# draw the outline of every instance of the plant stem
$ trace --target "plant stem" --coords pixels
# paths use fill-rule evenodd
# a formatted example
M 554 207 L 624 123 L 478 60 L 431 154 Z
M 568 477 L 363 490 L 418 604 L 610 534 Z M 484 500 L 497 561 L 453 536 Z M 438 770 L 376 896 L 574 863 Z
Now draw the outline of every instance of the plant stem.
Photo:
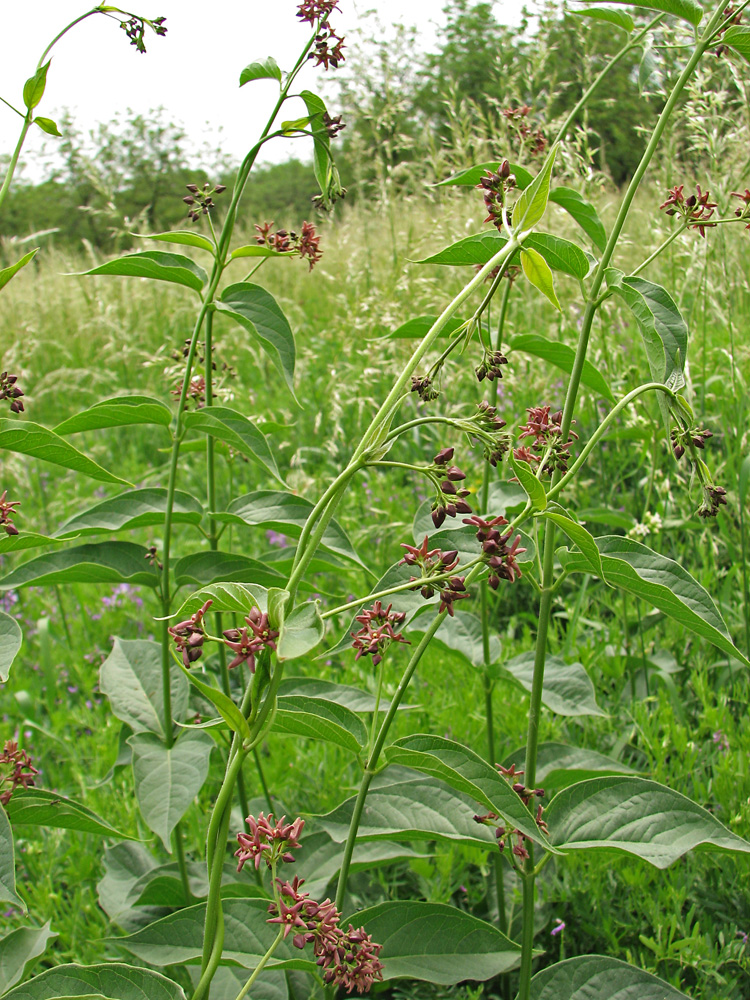
M 243 1000 L 257 977 L 263 969 L 281 942 L 283 938 L 285 928 L 281 926 L 277 936 L 267 952 L 262 958 L 236 998 L 236 1000 Z

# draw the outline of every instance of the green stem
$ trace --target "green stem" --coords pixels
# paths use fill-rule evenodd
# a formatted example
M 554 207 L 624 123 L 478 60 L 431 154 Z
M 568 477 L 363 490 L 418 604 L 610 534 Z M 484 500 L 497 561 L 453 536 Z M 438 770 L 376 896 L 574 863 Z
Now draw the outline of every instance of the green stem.
M 276 938 L 251 975 L 237 996 L 236 1000 L 243 1000 L 256 979 L 280 944 L 283 938 L 285 927 L 281 926 Z
M 31 113 L 29 112 L 25 118 L 17 144 L 9 164 L 0 192 L 0 209 L 7 196 L 18 162 L 19 157 L 27 134 L 31 126 Z
M 633 271 L 630 276 L 635 276 L 645 269 L 666 249 L 681 235 L 688 229 L 688 223 L 684 222 L 682 226 L 678 227 L 656 250 Z

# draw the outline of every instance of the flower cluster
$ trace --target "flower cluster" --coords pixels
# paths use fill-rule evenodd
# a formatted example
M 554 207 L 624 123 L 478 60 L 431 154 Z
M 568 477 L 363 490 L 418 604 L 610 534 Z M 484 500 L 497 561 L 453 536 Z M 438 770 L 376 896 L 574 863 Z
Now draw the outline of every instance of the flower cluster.
M 713 216 L 717 203 L 709 202 L 709 191 L 702 192 L 700 185 L 696 185 L 697 194 L 684 197 L 684 184 L 670 188 L 666 201 L 660 205 L 660 209 L 665 210 L 667 215 L 673 215 L 677 214 L 690 223 L 689 228 L 698 229 L 701 236 L 705 239 L 705 229 L 717 225 L 708 221 Z
M 140 54 L 146 54 L 146 49 L 144 39 L 145 30 L 146 26 L 150 27 L 157 36 L 165 36 L 168 30 L 163 26 L 166 19 L 164 16 L 152 19 L 144 18 L 137 16 L 132 16 L 127 20 L 120 22 L 120 26 L 125 32 L 130 44 L 135 47 Z
M 705 441 L 713 436 L 711 432 L 700 427 L 694 426 L 683 426 L 679 428 L 673 428 L 670 435 L 675 458 L 679 460 L 688 452 L 688 459 L 693 468 L 702 488 L 702 500 L 697 512 L 698 516 L 705 518 L 717 516 L 720 506 L 727 504 L 727 491 L 722 487 L 715 486 L 712 481 L 709 469 L 698 455 L 698 449 L 703 450 L 705 446 Z
M 190 401 L 193 401 L 196 409 L 204 408 L 206 396 L 206 383 L 205 376 L 197 374 L 191 377 L 187 389 L 185 407 L 187 409 Z M 179 399 L 182 394 L 182 381 L 179 381 L 171 391 L 171 395 Z
M 275 640 L 279 637 L 279 632 L 271 628 L 267 612 L 261 612 L 259 608 L 253 607 L 245 618 L 246 626 L 241 629 L 228 629 L 223 632 L 225 643 L 236 655 L 227 668 L 231 669 L 247 661 L 251 674 L 255 671 L 255 656 L 266 648 L 276 651 Z
M 747 220 L 750 215 L 750 189 L 746 188 L 744 192 L 731 192 L 732 196 L 740 199 L 743 204 L 735 210 L 735 216 L 743 220 Z M 750 230 L 750 221 L 745 228 Z
M 502 229 L 503 223 L 503 215 L 506 205 L 506 194 L 516 187 L 516 178 L 511 172 L 509 161 L 504 159 L 496 172 L 486 170 L 486 176 L 482 177 L 477 187 L 483 191 L 484 201 L 488 214 L 484 222 L 492 222 L 498 229 Z
M 326 110 L 322 116 L 322 123 L 325 128 L 329 138 L 333 138 L 341 131 L 346 128 L 346 124 L 342 122 L 342 115 L 331 117 Z
M 728 492 L 722 487 L 718 487 L 710 483 L 703 483 L 703 500 L 697 512 L 700 517 L 704 518 L 715 517 L 718 515 L 719 507 L 727 504 L 726 496 Z
M 425 402 L 429 402 L 439 397 L 439 392 L 433 388 L 433 380 L 428 376 L 415 375 L 411 377 L 411 391 L 416 392 L 421 400 Z
M 494 352 L 486 353 L 481 363 L 475 370 L 476 378 L 481 382 L 486 378 L 491 382 L 502 377 L 502 366 L 508 364 L 508 359 L 499 350 Z
M 295 862 L 295 857 L 291 852 L 300 847 L 299 838 L 305 822 L 299 817 L 292 823 L 285 823 L 285 815 L 274 823 L 273 815 L 269 813 L 266 818 L 262 811 L 256 820 L 252 815 L 246 817 L 246 822 L 250 830 L 249 834 L 241 832 L 236 835 L 239 847 L 234 856 L 239 859 L 237 871 L 241 871 L 245 863 L 252 859 L 257 871 L 263 859 L 270 869 L 280 862 L 291 863 Z
M 440 593 L 440 598 L 439 613 L 447 612 L 450 617 L 454 617 L 454 603 L 460 600 L 470 598 L 470 594 L 466 589 L 464 576 L 454 576 L 448 579 L 447 585 Z
M 525 104 L 516 108 L 510 107 L 503 109 L 501 113 L 508 123 L 509 127 L 514 128 L 522 142 L 523 147 L 532 156 L 540 155 L 545 152 L 548 142 L 541 128 L 532 126 L 528 119 L 532 109 L 529 105 Z
M 0 802 L 3 806 L 7 805 L 13 793 L 17 787 L 27 788 L 34 785 L 34 776 L 39 773 L 28 754 L 20 748 L 15 740 L 7 740 L 0 756 L 0 788 L 4 788 L 0 795 Z
M 24 394 L 22 390 L 16 385 L 17 379 L 17 375 L 10 375 L 7 371 L 0 373 L 0 400 L 11 399 L 10 408 L 13 413 L 19 413 L 24 411 L 24 406 L 20 399 Z
M 497 408 L 484 399 L 477 405 L 477 412 L 473 419 L 479 430 L 478 436 L 483 445 L 484 458 L 495 468 L 510 449 L 512 441 L 509 434 L 502 432 L 507 423 L 497 415 Z
M 193 221 L 197 221 L 201 214 L 208 215 L 210 211 L 215 205 L 213 198 L 214 195 L 219 195 L 226 190 L 226 185 L 218 184 L 212 188 L 207 181 L 202 189 L 193 183 L 186 185 L 189 194 L 182 199 L 188 206 L 188 217 Z
M 392 642 L 410 644 L 396 628 L 404 623 L 406 617 L 406 613 L 393 611 L 391 604 L 384 608 L 380 600 L 376 600 L 371 609 L 365 610 L 354 618 L 362 627 L 355 633 L 350 633 L 354 641 L 352 645 L 357 651 L 356 660 L 365 655 L 371 654 L 373 665 L 377 666 L 382 660 L 382 655 Z
M 332 67 L 337 70 L 339 63 L 344 62 L 343 47 L 344 38 L 337 35 L 327 22 L 321 22 L 319 33 L 315 36 L 314 46 L 308 57 L 315 60 L 315 66 L 322 66 L 327 70 Z
M 506 837 L 510 836 L 514 841 L 512 848 L 512 856 L 521 860 L 529 859 L 529 853 L 524 843 L 530 839 L 518 829 L 509 830 L 501 825 L 497 826 L 498 815 L 491 811 L 487 814 L 473 816 L 476 823 L 489 826 L 495 826 L 495 835 L 499 850 L 504 851 L 506 844 Z M 534 798 L 540 798 L 544 796 L 544 789 L 529 789 L 516 779 L 523 776 L 524 772 L 516 770 L 514 763 L 510 768 L 506 768 L 501 765 L 496 765 L 498 770 L 506 779 L 516 793 L 527 807 Z M 536 814 L 535 820 L 538 827 L 544 834 L 548 834 L 549 830 L 543 818 L 543 807 L 539 803 Z
M 312 270 L 314 266 L 323 256 L 319 246 L 321 237 L 317 234 L 314 224 L 304 221 L 300 235 L 293 231 L 280 230 L 272 233 L 273 222 L 267 222 L 262 225 L 255 224 L 255 228 L 259 235 L 255 238 L 258 245 L 265 246 L 277 252 L 295 254 L 302 258 L 309 259 L 309 269 Z
M 465 479 L 465 473 L 455 466 L 446 464 L 452 459 L 454 452 L 453 447 L 445 447 L 433 459 L 432 477 L 438 489 L 438 496 L 431 509 L 431 517 L 436 528 L 440 527 L 447 516 L 455 517 L 457 513 L 464 513 L 471 514 L 472 509 L 465 501 L 465 497 L 470 496 L 470 491 L 462 488 L 457 488 L 454 484 Z M 445 477 L 442 481 L 438 481 L 440 475 Z
M 419 567 L 420 571 L 420 577 L 411 577 L 412 580 L 428 578 L 449 573 L 458 565 L 459 560 L 457 549 L 444 552 L 439 548 L 429 549 L 429 539 L 427 535 L 419 548 L 402 542 L 400 546 L 407 550 L 405 555 L 400 564 Z M 434 595 L 435 589 L 432 585 L 426 584 L 421 587 L 422 596 L 428 600 Z
M 570 448 L 579 435 L 569 430 L 569 439 L 564 443 L 560 441 L 562 418 L 562 410 L 551 414 L 551 405 L 527 408 L 528 422 L 520 427 L 520 439 L 532 437 L 531 447 L 525 446 L 514 450 L 514 458 L 534 464 L 543 461 L 542 471 L 550 475 L 555 469 L 566 473 L 570 456 Z M 546 453 L 543 460 L 538 453 Z
M 685 454 L 686 444 L 689 448 L 690 442 L 695 448 L 704 449 L 705 445 L 705 441 L 713 436 L 712 432 L 701 428 L 680 429 L 673 428 L 671 432 L 671 438 L 674 456 L 678 460 Z
M 314 24 L 319 20 L 326 22 L 334 10 L 340 10 L 337 0 L 304 0 L 298 7 L 296 16 L 304 23 Z
M 527 550 L 520 546 L 521 536 L 517 535 L 511 540 L 513 532 L 500 533 L 499 527 L 509 523 L 501 514 L 487 521 L 475 515 L 470 518 L 464 519 L 462 523 L 478 527 L 477 539 L 481 542 L 483 557 L 489 568 L 488 584 L 493 589 L 497 589 L 502 578 L 513 584 L 522 574 L 516 557 Z
M 203 627 L 203 618 L 212 604 L 213 600 L 209 600 L 188 619 L 168 628 L 169 634 L 173 637 L 177 650 L 181 653 L 184 666 L 188 667 L 201 657 L 205 635 Z
M 7 490 L 4 490 L 0 496 L 0 528 L 4 529 L 7 535 L 16 535 L 19 533 L 12 519 L 16 514 L 15 508 L 20 505 L 20 501 L 7 501 Z

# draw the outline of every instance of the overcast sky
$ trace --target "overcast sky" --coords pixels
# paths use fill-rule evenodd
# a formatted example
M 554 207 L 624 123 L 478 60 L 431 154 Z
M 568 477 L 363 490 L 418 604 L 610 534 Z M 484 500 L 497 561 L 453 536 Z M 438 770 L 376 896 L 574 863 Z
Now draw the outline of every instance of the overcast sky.
M 100 14 L 88 19 L 68 33 L 54 49 L 46 94 L 36 113 L 56 120 L 67 107 L 84 133 L 100 121 L 108 121 L 129 108 L 139 113 L 164 105 L 169 119 L 186 126 L 194 149 L 221 133 L 221 145 L 231 156 L 241 157 L 265 122 L 269 106 L 277 91 L 273 81 L 257 81 L 238 89 L 240 69 L 260 56 L 273 55 L 283 70 L 291 67 L 307 37 L 308 28 L 295 18 L 296 0 L 122 0 L 123 7 L 151 17 L 165 15 L 168 34 L 162 39 L 146 34 L 147 55 L 137 53 L 115 22 Z M 86 0 L 0 0 L 5 44 L 0 69 L 0 95 L 19 109 L 23 81 L 32 74 L 44 48 L 59 30 L 87 9 Z M 331 21 L 340 34 L 352 33 L 353 29 L 378 30 L 366 12 L 374 10 L 384 26 L 398 20 L 419 25 L 422 44 L 431 47 L 444 19 L 441 0 L 339 0 L 341 9 Z M 9 152 L 14 147 L 21 119 L 0 104 L 0 152 Z M 291 140 L 270 144 L 270 159 L 281 160 L 302 148 Z M 32 163 L 44 137 L 34 128 L 25 145 L 24 157 Z M 310 68 L 305 74 L 303 88 L 315 89 L 317 79 L 328 74 Z M 521 9 L 521 0 L 502 0 L 510 16 Z

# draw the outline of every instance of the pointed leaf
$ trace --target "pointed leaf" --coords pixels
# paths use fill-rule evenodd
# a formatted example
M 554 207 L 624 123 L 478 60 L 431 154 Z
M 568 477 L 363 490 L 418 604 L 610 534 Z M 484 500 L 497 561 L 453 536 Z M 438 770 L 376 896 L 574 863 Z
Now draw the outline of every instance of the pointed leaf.
M 593 19 L 601 20 L 623 29 L 629 33 L 633 31 L 635 25 L 632 17 L 627 12 L 608 8 L 596 7 L 591 7 L 587 9 L 573 11 L 576 15 L 590 17 Z
M 46 117 L 38 116 L 33 119 L 33 124 L 36 124 L 44 133 L 57 137 L 61 137 L 62 135 L 55 121 Z
M 94 966 L 62 965 L 46 970 L 28 982 L 14 988 L 6 997 L 10 1000 L 55 1000 L 59 998 L 88 997 L 105 997 L 109 1000 L 185 1000 L 185 994 L 180 986 L 160 973 L 119 963 L 107 963 Z
M 390 333 L 390 339 L 422 339 L 430 330 L 438 318 L 437 316 L 420 316 L 407 321 Z M 442 329 L 440 336 L 448 337 L 465 325 L 465 320 L 451 317 Z
M 383 902 L 346 918 L 356 927 L 362 926 L 382 947 L 380 958 L 384 964 L 383 977 L 385 981 L 400 978 L 406 978 L 446 985 L 455 985 L 465 980 L 484 981 L 516 967 L 520 961 L 521 948 L 492 925 L 462 910 L 446 904 L 411 900 L 395 900 Z
M 4 535 L 0 540 L 0 556 L 10 553 L 49 545 L 53 546 L 62 544 L 62 540 L 33 532 L 21 532 L 17 535 Z
M 22 633 L 17 621 L 5 612 L 0 611 L 0 682 L 7 682 L 11 666 L 22 645 Z
M 109 261 L 81 274 L 89 276 L 106 275 L 141 277 L 175 283 L 201 293 L 208 279 L 206 271 L 189 258 L 183 255 L 160 251 L 146 251 L 128 255 Z
M 524 274 L 533 286 L 537 288 L 558 310 L 562 311 L 555 292 L 553 278 L 551 270 L 542 256 L 536 251 L 529 247 L 524 247 L 521 251 L 521 263 Z
M 13 826 L 29 824 L 35 826 L 68 829 L 124 839 L 136 839 L 118 830 L 85 806 L 51 791 L 31 787 L 27 789 L 17 789 L 6 806 L 7 814 Z
M 187 731 L 169 749 L 155 733 L 141 733 L 133 735 L 128 741 L 133 750 L 133 768 L 136 796 L 141 813 L 148 827 L 161 838 L 167 851 L 171 851 L 170 838 L 171 832 L 184 815 L 202 788 L 208 773 L 210 754 L 214 744 L 210 736 L 200 731 Z
M 232 731 L 238 733 L 243 740 L 249 740 L 251 736 L 249 726 L 247 721 L 230 697 L 220 690 L 204 682 L 197 676 L 196 672 L 183 668 L 185 674 L 189 681 L 216 709 Z M 207 729 L 209 725 L 205 723 L 200 726 L 194 726 L 189 728 L 200 728 L 204 725 Z
M 25 105 L 29 111 L 33 110 L 40 102 L 45 92 L 47 75 L 50 64 L 49 60 L 37 69 L 35 75 L 27 80 L 24 85 L 23 92 L 23 100 Z
M 247 615 L 252 608 L 258 607 L 263 611 L 267 611 L 267 591 L 264 587 L 248 584 L 226 583 L 222 582 L 203 588 L 186 599 L 181 607 L 173 614 L 171 618 L 181 618 L 196 611 L 209 599 L 213 602 L 211 610 L 215 612 L 227 612 Z
M 608 849 L 637 856 L 658 868 L 666 868 L 689 851 L 698 848 L 734 853 L 750 854 L 750 843 L 728 830 L 708 811 L 678 792 L 656 782 L 633 776 L 610 776 L 590 779 L 565 788 L 554 797 L 546 812 L 551 841 L 565 850 Z
M 595 955 L 586 955 L 566 960 L 548 967 L 535 975 L 530 982 L 529 1000 L 691 1000 L 686 995 L 654 975 L 616 959 Z
M 299 677 L 286 677 L 279 686 L 279 699 L 289 697 L 309 699 L 322 699 L 345 707 L 354 712 L 374 713 L 377 704 L 375 696 L 370 693 L 351 686 L 339 684 L 314 677 Z M 390 705 L 390 700 L 381 698 L 379 709 L 381 713 L 387 711 Z M 402 710 L 408 707 L 402 704 L 398 708 Z
M 506 237 L 494 229 L 464 238 L 429 257 L 415 262 L 457 266 L 485 264 L 508 242 Z M 583 250 L 570 241 L 544 233 L 533 233 L 524 240 L 524 248 L 537 251 L 552 269 L 581 280 L 586 277 L 590 269 L 590 262 Z M 511 263 L 518 263 L 518 254 L 514 254 L 511 259 Z
M 512 222 L 514 231 L 520 234 L 534 228 L 542 219 L 546 211 L 549 196 L 551 176 L 559 145 L 555 144 L 550 150 L 538 174 L 530 185 L 524 189 L 514 207 L 512 214 Z
M 269 565 L 247 556 L 210 550 L 185 555 L 174 564 L 175 583 L 179 586 L 185 585 L 208 586 L 216 582 L 235 583 L 254 583 L 266 588 L 284 586 L 288 577 Z
M 119 396 L 99 401 L 89 408 L 65 420 L 55 428 L 55 433 L 61 435 L 70 434 L 93 429 L 140 424 L 153 424 L 168 427 L 171 421 L 171 412 L 168 406 L 158 399 L 140 395 Z
M 609 583 L 642 598 L 689 630 L 706 639 L 727 654 L 750 666 L 750 661 L 734 646 L 725 624 L 711 597 L 699 583 L 677 562 L 652 550 L 641 543 L 621 536 L 602 536 L 595 540 L 602 557 L 602 565 Z M 568 570 L 588 572 L 588 564 L 579 553 L 560 552 L 560 560 Z
M 251 81 L 258 79 L 274 79 L 280 82 L 282 77 L 280 68 L 273 57 L 268 56 L 265 59 L 253 62 L 244 68 L 240 75 L 240 87 Z
M 742 56 L 748 61 L 750 61 L 750 30 L 747 26 L 733 25 L 728 28 L 721 38 L 722 43 L 728 45 Z
M 481 619 L 476 615 L 469 612 L 458 611 L 452 616 L 447 616 L 442 622 L 435 635 L 435 640 L 443 644 L 450 649 L 460 653 L 473 666 L 481 668 L 484 664 L 483 632 Z M 500 657 L 501 651 L 500 641 L 495 633 L 491 632 L 489 638 L 489 662 L 493 663 Z
M 631 0 L 610 0 L 615 3 L 622 3 L 655 11 L 661 11 L 677 17 L 697 27 L 703 17 L 704 11 L 701 5 L 695 0 L 640 0 L 636 3 Z M 586 2 L 586 0 L 579 0 L 579 2 Z
M 0 940 L 0 993 L 4 994 L 21 979 L 27 977 L 36 962 L 45 952 L 49 942 L 57 936 L 57 932 L 51 931 L 49 921 L 42 927 L 18 927 Z
M 585 527 L 563 514 L 547 510 L 542 516 L 556 524 L 579 550 L 590 566 L 590 571 L 606 583 L 606 578 L 602 566 L 601 557 L 594 538 Z
M 198 430 L 223 442 L 259 464 L 276 479 L 284 485 L 267 439 L 257 427 L 245 416 L 228 407 L 220 406 L 208 406 L 185 413 L 182 419 L 186 428 Z
M 482 178 L 489 173 L 497 172 L 501 164 L 497 161 L 488 161 L 460 171 L 439 182 L 433 186 L 461 186 L 476 187 Z M 534 180 L 533 175 L 522 166 L 510 163 L 511 173 L 516 177 L 516 188 L 522 191 Z
M 131 542 L 109 541 L 78 546 L 41 555 L 21 565 L 0 580 L 0 590 L 15 589 L 31 585 L 67 583 L 116 583 L 125 582 L 154 588 L 158 586 L 159 578 L 156 568 L 149 565 L 146 549 Z
M 283 252 L 275 250 L 270 247 L 262 245 L 249 245 L 236 248 L 230 253 L 229 260 L 245 258 L 268 257 L 288 257 L 293 255 L 290 251 Z
M 186 245 L 205 250 L 213 255 L 215 252 L 214 244 L 207 238 L 196 232 L 190 231 L 180 231 L 179 230 L 152 234 L 145 234 L 137 233 L 131 234 L 139 238 L 179 245 Z
M 603 716 L 607 714 L 597 705 L 594 687 L 586 671 L 580 663 L 567 664 L 562 658 L 547 655 L 545 666 L 542 701 L 549 710 L 557 714 L 570 717 L 592 715 Z M 499 670 L 509 672 L 527 691 L 531 692 L 535 655 L 533 651 L 521 654 L 502 664 Z
M 163 524 L 166 517 L 168 490 L 161 488 L 148 488 L 128 491 L 98 504 L 88 510 L 73 516 L 57 529 L 56 536 L 89 535 L 105 532 L 110 533 L 142 527 Z M 181 491 L 175 491 L 172 523 L 200 524 L 203 513 L 202 505 L 192 495 Z
M 607 239 L 606 232 L 594 206 L 586 200 L 576 191 L 565 186 L 559 186 L 550 191 L 550 200 L 565 209 L 592 241 L 595 247 L 600 251 L 605 250 Z M 612 15 L 615 20 L 623 19 L 630 24 L 630 28 L 626 28 L 626 22 L 619 25 L 631 31 L 633 27 L 632 17 L 624 11 L 611 10 L 606 13 Z M 588 11 L 578 11 L 575 13 L 584 14 L 594 17 L 600 17 L 605 13 L 603 8 L 592 8 Z M 527 240 L 524 245 L 529 245 Z
M 575 356 L 575 350 L 568 345 L 558 341 L 552 341 L 538 334 L 523 334 L 512 338 L 511 343 L 511 349 L 539 357 L 568 373 L 572 372 Z M 585 359 L 581 379 L 582 383 L 600 395 L 612 401 L 613 397 L 609 384 L 604 377 L 590 361 Z
M 279 660 L 290 660 L 303 656 L 315 648 L 322 640 L 325 630 L 324 624 L 319 610 L 319 600 L 299 604 L 285 619 L 280 631 L 277 656 Z
M 5 809 L 0 805 L 0 902 L 8 902 L 25 911 L 25 905 L 16 892 L 15 873 L 15 858 L 13 836 L 10 824 Z
M 153 868 L 146 872 L 132 885 L 126 901 L 132 906 L 147 906 L 170 907 L 178 909 L 185 905 L 185 894 L 182 882 L 179 863 L 173 862 Z M 222 898 L 266 897 L 265 891 L 245 875 L 238 875 L 235 864 L 224 864 L 223 869 Z M 196 902 L 207 896 L 209 887 L 205 863 L 188 862 L 186 866 L 190 892 Z
M 13 278 L 15 274 L 30 262 L 38 252 L 39 248 L 35 248 L 27 253 L 15 263 L 7 267 L 0 270 L 0 290 Z
M 560 789 L 584 780 L 606 774 L 635 774 L 632 768 L 616 760 L 592 750 L 569 746 L 558 743 L 543 743 L 538 746 L 537 755 L 536 783 L 542 787 Z M 524 747 L 505 757 L 504 766 L 510 768 L 512 764 L 522 768 L 526 757 L 526 748 Z
M 32 421 L 22 420 L 0 419 L 0 451 L 4 450 L 25 454 L 73 470 L 97 481 L 130 485 L 126 480 L 112 474 L 87 457 L 54 432 Z
M 326 105 L 320 97 L 312 92 L 305 90 L 300 93 L 310 117 L 310 126 L 314 137 L 313 164 L 315 177 L 322 194 L 327 193 L 331 165 L 330 138 L 326 127 L 323 122 L 323 116 L 326 112 Z
M 304 737 L 321 740 L 335 744 L 357 755 L 367 742 L 367 733 L 364 725 L 359 716 L 344 706 L 319 698 L 287 696 L 279 698 L 273 728 L 277 733 Z
M 517 479 L 529 498 L 535 509 L 539 511 L 544 511 L 547 506 L 547 498 L 545 489 L 542 483 L 536 477 L 531 470 L 530 466 L 525 462 L 517 460 L 510 454 L 509 461 Z
M 285 315 L 271 294 L 260 286 L 247 282 L 240 282 L 226 287 L 215 304 L 218 311 L 228 314 L 260 341 L 261 345 L 285 381 L 294 399 L 294 372 L 296 352 L 293 334 Z
M 135 733 L 151 732 L 163 739 L 165 730 L 163 725 L 164 713 L 162 678 L 162 652 L 159 644 L 145 640 L 123 640 L 115 637 L 112 651 L 100 668 L 100 690 L 108 697 L 113 714 L 128 725 Z M 189 685 L 176 663 L 172 662 L 170 666 L 171 703 L 173 719 L 184 720 L 188 711 Z

